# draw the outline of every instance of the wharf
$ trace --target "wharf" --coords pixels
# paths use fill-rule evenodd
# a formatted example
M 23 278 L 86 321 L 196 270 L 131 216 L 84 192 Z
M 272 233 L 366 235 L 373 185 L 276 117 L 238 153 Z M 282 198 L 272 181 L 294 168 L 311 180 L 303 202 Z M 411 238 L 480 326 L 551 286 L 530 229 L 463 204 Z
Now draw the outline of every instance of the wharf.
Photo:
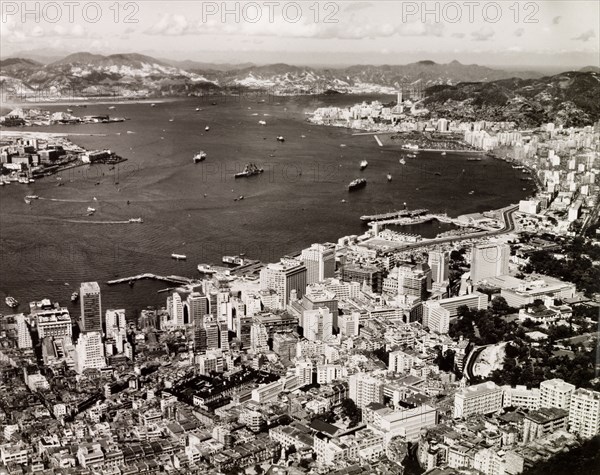
M 179 284 L 191 284 L 197 281 L 186 277 L 173 275 L 169 276 L 162 276 L 149 273 L 139 274 L 139 275 L 112 280 L 108 281 L 107 284 L 110 285 L 125 283 L 132 281 L 147 279 L 157 280 L 167 282 Z
M 364 215 L 360 217 L 361 220 L 367 222 L 386 220 L 400 218 L 413 217 L 423 215 L 428 213 L 428 209 L 419 209 L 415 210 L 402 210 L 379 214 L 371 215 Z

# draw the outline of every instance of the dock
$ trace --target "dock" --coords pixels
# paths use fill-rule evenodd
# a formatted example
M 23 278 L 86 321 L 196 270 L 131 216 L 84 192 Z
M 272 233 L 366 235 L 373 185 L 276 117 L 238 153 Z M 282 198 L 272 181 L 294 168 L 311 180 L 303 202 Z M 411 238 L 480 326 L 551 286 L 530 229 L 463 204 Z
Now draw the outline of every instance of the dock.
M 149 273 L 145 273 L 134 276 L 111 280 L 107 282 L 108 285 L 112 285 L 147 279 L 157 280 L 171 283 L 180 284 L 191 284 L 197 281 L 193 279 L 181 276 L 172 275 L 170 276 L 162 276 Z
M 427 214 L 429 210 L 425 209 L 409 210 L 403 210 L 395 211 L 387 213 L 370 215 L 364 215 L 360 217 L 361 221 L 369 222 L 376 221 L 388 220 L 392 219 L 401 218 L 413 217 L 422 215 Z

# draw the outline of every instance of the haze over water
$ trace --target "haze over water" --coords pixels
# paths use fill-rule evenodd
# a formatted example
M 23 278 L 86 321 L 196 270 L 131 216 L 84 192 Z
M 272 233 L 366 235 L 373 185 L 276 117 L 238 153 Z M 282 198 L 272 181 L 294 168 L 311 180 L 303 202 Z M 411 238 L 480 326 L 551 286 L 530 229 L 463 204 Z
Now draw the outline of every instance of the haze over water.
M 351 130 L 307 124 L 305 113 L 328 104 L 341 106 L 382 97 L 333 96 L 254 100 L 195 99 L 155 104 L 119 104 L 111 111 L 104 103 L 73 109 L 76 115 L 105 114 L 130 118 L 123 123 L 27 128 L 18 130 L 107 135 L 73 135 L 70 140 L 90 150 L 108 148 L 129 160 L 112 169 L 106 165 L 85 166 L 61 172 L 63 186 L 57 188 L 56 176 L 44 178 L 29 186 L 14 183 L 0 188 L 0 281 L 1 313 L 14 313 L 4 305 L 4 297 L 11 294 L 21 302 L 21 312 L 29 301 L 48 297 L 70 307 L 69 297 L 82 281 L 100 281 L 104 308 L 126 308 L 130 319 L 144 306 L 164 304 L 166 295 L 154 292 L 169 285 L 156 282 L 139 282 L 132 288 L 126 285 L 105 286 L 107 280 L 149 272 L 164 275 L 198 276 L 197 263 L 220 264 L 222 255 L 246 253 L 247 257 L 268 262 L 317 242 L 336 241 L 341 236 L 362 233 L 367 229 L 359 219 L 360 215 L 401 209 L 405 201 L 410 209 L 423 208 L 453 216 L 505 206 L 533 193 L 532 183 L 518 180 L 523 175 L 506 163 L 486 157 L 481 162 L 467 161 L 467 154 L 423 152 L 402 166 L 399 161 L 405 154 L 391 147 L 379 147 L 371 135 L 353 136 Z M 262 175 L 235 180 L 233 175 L 251 161 L 266 169 Z M 442 225 L 430 223 L 405 229 L 430 237 L 448 228 Z M 363 175 L 368 181 L 367 187 L 351 194 L 346 190 L 349 182 Z M 91 224 L 84 221 L 120 221 L 142 216 L 144 224 Z M 194 164 L 191 157 L 202 149 L 209 155 L 205 162 Z M 27 206 L 22 198 L 30 193 L 41 197 Z M 187 254 L 187 261 L 174 261 L 171 253 Z M 365 172 L 358 169 L 362 158 L 370 162 Z M 67 106 L 41 106 L 50 110 L 66 110 Z M 97 210 L 92 217 L 85 214 L 89 205 Z M 276 142 L 279 134 L 285 137 L 285 143 Z M 389 184 L 385 178 L 388 172 L 394 176 Z

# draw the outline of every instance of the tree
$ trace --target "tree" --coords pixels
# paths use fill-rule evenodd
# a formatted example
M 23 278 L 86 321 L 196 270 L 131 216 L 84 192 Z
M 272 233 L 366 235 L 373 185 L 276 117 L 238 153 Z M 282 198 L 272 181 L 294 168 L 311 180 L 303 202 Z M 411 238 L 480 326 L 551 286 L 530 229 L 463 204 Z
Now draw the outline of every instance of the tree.
M 511 309 L 503 296 L 497 296 L 492 299 L 491 305 L 494 315 L 505 315 L 509 313 Z

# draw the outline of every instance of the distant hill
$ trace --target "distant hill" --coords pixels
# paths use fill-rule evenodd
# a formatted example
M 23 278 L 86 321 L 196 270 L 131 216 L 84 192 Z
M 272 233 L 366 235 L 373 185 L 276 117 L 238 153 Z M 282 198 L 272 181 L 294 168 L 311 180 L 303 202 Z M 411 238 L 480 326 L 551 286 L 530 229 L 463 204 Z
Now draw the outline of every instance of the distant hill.
M 579 126 L 593 123 L 600 118 L 600 74 L 596 72 L 578 72 L 572 71 L 552 76 L 533 79 L 514 78 L 488 82 L 466 82 L 451 86 L 439 85 L 427 89 L 424 104 L 432 113 L 455 119 L 470 119 L 479 118 L 483 120 L 506 121 L 514 121 L 523 126 L 534 126 L 550 121 L 569 126 Z

